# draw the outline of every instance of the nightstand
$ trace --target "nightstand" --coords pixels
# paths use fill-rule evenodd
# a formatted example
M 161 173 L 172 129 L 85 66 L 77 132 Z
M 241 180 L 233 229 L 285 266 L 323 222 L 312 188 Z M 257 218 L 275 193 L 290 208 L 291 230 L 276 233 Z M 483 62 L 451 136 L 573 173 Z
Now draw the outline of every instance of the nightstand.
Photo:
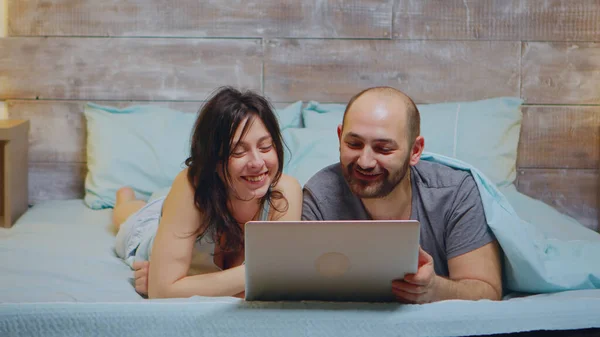
M 0 120 L 0 227 L 10 228 L 28 208 L 28 151 L 29 121 L 25 120 Z

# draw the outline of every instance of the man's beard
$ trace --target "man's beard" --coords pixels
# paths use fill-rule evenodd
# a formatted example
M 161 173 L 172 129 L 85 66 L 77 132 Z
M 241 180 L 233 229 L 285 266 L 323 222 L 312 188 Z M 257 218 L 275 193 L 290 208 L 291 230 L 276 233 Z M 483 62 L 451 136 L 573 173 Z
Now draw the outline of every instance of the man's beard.
M 367 181 L 359 179 L 354 175 L 354 173 L 356 162 L 353 162 L 342 168 L 343 175 L 351 190 L 357 197 L 365 199 L 372 198 L 382 198 L 390 194 L 395 188 L 404 178 L 408 174 L 410 158 L 408 155 L 402 166 L 398 171 L 391 173 L 387 170 L 384 169 L 382 174 L 383 176 L 374 181 Z M 369 172 L 366 170 L 361 170 L 363 172 Z

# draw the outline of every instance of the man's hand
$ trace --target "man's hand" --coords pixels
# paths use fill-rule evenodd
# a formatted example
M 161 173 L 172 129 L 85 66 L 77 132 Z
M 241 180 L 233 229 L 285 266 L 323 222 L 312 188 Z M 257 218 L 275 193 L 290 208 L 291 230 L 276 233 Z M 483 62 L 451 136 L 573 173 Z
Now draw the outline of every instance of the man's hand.
M 149 265 L 149 261 L 135 261 L 133 264 L 135 283 L 135 290 L 140 294 L 146 296 L 148 295 L 148 285 Z
M 435 297 L 435 285 L 436 275 L 434 269 L 433 258 L 421 248 L 419 248 L 418 265 L 418 269 L 416 274 L 406 274 L 403 280 L 394 280 L 392 283 L 392 291 L 398 301 L 402 303 L 420 304 L 432 302 Z

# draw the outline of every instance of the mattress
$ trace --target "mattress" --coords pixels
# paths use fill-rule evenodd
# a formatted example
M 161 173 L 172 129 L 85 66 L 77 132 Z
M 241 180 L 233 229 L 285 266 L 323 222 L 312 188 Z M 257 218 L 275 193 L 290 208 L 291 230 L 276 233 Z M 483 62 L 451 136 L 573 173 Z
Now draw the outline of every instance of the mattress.
M 111 335 L 120 336 L 152 335 L 261 336 L 280 335 L 295 336 L 463 336 L 497 334 L 542 330 L 580 330 L 600 327 L 600 289 L 582 290 L 524 296 L 510 296 L 502 301 L 446 301 L 423 305 L 305 302 L 248 302 L 235 298 L 194 297 L 186 299 L 146 300 L 136 293 L 132 284 L 132 271 L 114 252 L 114 233 L 110 230 L 111 210 L 90 210 L 79 200 L 41 202 L 33 207 L 10 229 L 0 229 L 0 336 L 57 336 L 74 335 L 97 336 Z
M 143 300 L 132 287 L 132 273 L 130 268 L 115 255 L 114 248 L 115 234 L 111 232 L 111 222 L 112 210 L 95 211 L 86 207 L 81 200 L 67 200 L 42 203 L 30 208 L 17 222 L 12 228 L 0 230 L 0 303 L 53 302 L 114 302 Z

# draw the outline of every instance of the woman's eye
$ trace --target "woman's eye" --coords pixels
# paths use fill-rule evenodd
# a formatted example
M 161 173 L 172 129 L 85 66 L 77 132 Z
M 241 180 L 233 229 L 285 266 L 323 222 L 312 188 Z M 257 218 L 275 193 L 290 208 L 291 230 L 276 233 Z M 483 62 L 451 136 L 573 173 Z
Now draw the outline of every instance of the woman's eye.
M 231 153 L 231 155 L 236 156 L 241 156 L 246 152 L 242 149 L 234 149 Z
M 268 151 L 273 147 L 272 144 L 271 144 L 264 146 L 260 147 L 260 150 L 263 151 Z

